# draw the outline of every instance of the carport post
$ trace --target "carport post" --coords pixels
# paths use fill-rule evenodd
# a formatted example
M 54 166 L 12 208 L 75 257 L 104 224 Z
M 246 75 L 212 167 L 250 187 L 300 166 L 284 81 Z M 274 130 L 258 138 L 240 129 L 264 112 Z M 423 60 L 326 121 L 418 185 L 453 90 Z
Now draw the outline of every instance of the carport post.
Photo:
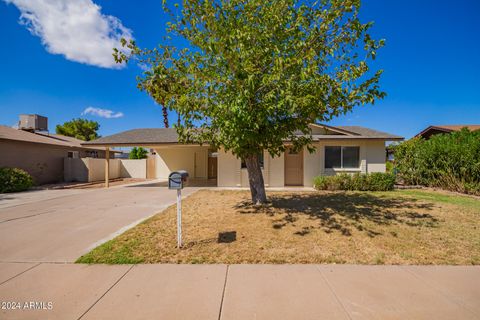
M 106 147 L 105 162 L 105 188 L 108 188 L 109 186 L 109 167 L 110 151 L 109 147 Z

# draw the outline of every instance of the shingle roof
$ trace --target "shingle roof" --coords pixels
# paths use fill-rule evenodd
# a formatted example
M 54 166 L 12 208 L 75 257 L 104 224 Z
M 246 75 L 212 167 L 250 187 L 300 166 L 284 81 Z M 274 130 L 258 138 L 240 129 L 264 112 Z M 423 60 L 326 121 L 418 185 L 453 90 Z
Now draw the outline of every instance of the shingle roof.
M 91 141 L 83 143 L 83 145 L 124 145 L 135 146 L 153 144 L 151 145 L 160 144 L 167 144 L 178 143 L 178 135 L 175 128 L 147 128 L 145 129 L 134 129 L 107 136 Z
M 416 135 L 414 136 L 417 137 L 424 136 L 425 134 L 429 135 L 427 133 L 432 130 L 435 131 L 439 131 L 448 133 L 454 131 L 459 131 L 463 129 L 463 128 L 467 128 L 471 131 L 473 131 L 480 130 L 480 125 L 431 125 Z
M 52 134 L 34 133 L 5 126 L 0 125 L 0 139 L 45 144 L 59 146 L 63 147 L 78 148 L 97 150 L 105 150 L 105 148 L 92 146 L 90 147 L 81 145 L 84 141 L 71 137 L 67 137 L 62 135 Z
M 451 131 L 459 131 L 464 128 L 468 128 L 471 131 L 480 130 L 480 125 L 436 125 L 426 128 L 428 129 L 432 128 L 436 128 L 443 129 Z
M 149 128 L 147 129 L 135 129 L 122 132 L 83 143 L 86 146 L 90 145 L 107 146 L 151 146 L 161 144 L 174 144 L 178 143 L 178 134 L 174 128 Z M 395 140 L 403 140 L 404 138 L 399 136 L 386 133 L 367 128 L 356 126 L 338 126 L 340 127 L 335 127 L 347 133 L 335 135 L 334 134 L 324 135 L 313 135 L 313 140 L 326 139 L 372 139 Z
M 376 139 L 397 140 L 402 140 L 405 138 L 400 136 L 391 134 L 376 130 L 364 127 L 358 126 L 340 126 L 336 127 L 338 128 L 355 133 L 363 137 L 371 138 Z

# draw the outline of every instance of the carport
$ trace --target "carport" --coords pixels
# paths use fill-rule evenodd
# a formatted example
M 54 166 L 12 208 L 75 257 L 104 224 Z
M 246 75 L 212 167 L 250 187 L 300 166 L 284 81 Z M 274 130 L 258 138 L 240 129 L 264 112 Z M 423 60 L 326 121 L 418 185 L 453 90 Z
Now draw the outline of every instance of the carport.
M 192 178 L 192 183 L 212 186 L 216 186 L 217 172 L 218 170 L 216 150 L 211 149 L 209 145 L 182 144 L 178 142 L 178 135 L 175 129 L 171 128 L 151 128 L 149 129 L 135 129 L 108 136 L 103 137 L 96 140 L 83 143 L 82 145 L 88 146 L 105 147 L 107 151 L 115 147 L 141 147 L 155 151 L 147 158 L 147 178 L 167 179 L 170 172 L 182 169 L 187 170 Z M 105 187 L 109 188 L 110 172 L 110 157 L 105 157 Z

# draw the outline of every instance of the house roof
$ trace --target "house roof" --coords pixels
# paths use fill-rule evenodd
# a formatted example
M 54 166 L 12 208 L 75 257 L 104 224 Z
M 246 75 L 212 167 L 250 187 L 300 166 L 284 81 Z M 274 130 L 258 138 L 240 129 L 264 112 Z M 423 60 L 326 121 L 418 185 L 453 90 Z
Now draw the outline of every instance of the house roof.
M 105 148 L 96 146 L 83 146 L 82 144 L 84 141 L 71 137 L 60 135 L 54 134 L 34 133 L 26 131 L 13 128 L 6 126 L 0 125 L 0 139 L 26 142 L 35 143 L 45 144 L 64 147 L 75 148 L 87 149 L 92 150 L 105 150 Z
M 146 129 L 135 129 L 122 132 L 87 142 L 82 143 L 82 145 L 111 146 L 150 146 L 166 144 L 178 144 L 178 134 L 174 128 L 148 128 Z M 329 129 L 336 129 L 339 134 L 317 135 L 312 135 L 314 140 L 327 139 L 375 139 L 392 141 L 393 140 L 403 140 L 404 138 L 399 136 L 386 133 L 367 128 L 356 126 L 341 126 L 337 127 L 325 126 Z
M 417 137 L 423 136 L 426 134 L 430 131 L 438 131 L 447 133 L 455 131 L 459 131 L 463 129 L 463 128 L 467 128 L 471 131 L 473 131 L 480 130 L 480 124 L 475 124 L 477 125 L 432 125 L 428 127 L 416 135 L 414 136 Z
M 172 144 L 178 143 L 178 135 L 175 128 L 147 128 L 143 129 L 134 129 L 107 136 L 91 141 L 82 143 L 85 145 L 101 145 L 105 146 L 110 145 L 127 145 L 131 146 L 140 145 Z

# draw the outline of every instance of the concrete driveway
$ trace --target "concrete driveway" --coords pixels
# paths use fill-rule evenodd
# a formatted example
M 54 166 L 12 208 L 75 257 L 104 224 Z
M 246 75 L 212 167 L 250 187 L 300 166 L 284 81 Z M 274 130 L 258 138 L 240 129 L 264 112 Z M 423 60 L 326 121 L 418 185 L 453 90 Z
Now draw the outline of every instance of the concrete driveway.
M 111 238 L 148 217 L 164 209 L 176 201 L 176 191 L 171 191 L 155 182 L 140 183 L 115 187 L 107 189 L 71 190 L 46 190 L 23 193 L 2 195 L 0 199 L 0 262 L 73 262 L 80 256 L 99 244 Z M 182 191 L 184 196 L 191 194 L 199 188 L 187 188 Z

